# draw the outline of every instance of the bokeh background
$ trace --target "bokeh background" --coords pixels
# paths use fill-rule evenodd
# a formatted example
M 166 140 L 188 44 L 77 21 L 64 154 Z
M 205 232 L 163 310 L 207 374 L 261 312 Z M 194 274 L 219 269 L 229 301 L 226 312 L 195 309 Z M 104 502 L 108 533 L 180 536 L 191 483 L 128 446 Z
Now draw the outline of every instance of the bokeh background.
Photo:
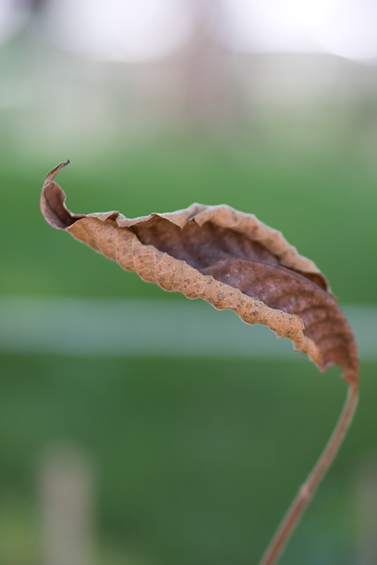
M 46 173 L 68 157 L 72 162 L 57 178 L 68 195 L 68 207 L 78 214 L 117 209 L 129 217 L 184 208 L 194 202 L 231 205 L 280 230 L 301 253 L 313 259 L 327 276 L 356 333 L 361 359 L 361 399 L 357 416 L 340 453 L 281 559 L 281 565 L 371 565 L 377 562 L 377 436 L 376 419 L 377 329 L 376 223 L 377 196 L 377 6 L 368 0 L 265 1 L 251 0 L 1 0 L 0 5 L 0 144 L 1 223 L 0 332 L 1 366 L 0 389 L 0 563 L 8 565 L 244 565 L 257 562 L 284 513 L 320 453 L 338 417 L 347 390 L 335 367 L 322 376 L 307 360 L 264 328 L 247 327 L 232 312 L 217 312 L 207 304 L 162 292 L 47 225 L 39 212 L 39 194 Z

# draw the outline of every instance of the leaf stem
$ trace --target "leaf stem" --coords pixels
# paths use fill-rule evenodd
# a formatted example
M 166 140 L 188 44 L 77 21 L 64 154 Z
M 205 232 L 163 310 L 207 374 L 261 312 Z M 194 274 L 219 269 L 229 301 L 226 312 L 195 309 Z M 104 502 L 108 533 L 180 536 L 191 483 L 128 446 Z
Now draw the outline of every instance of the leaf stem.
M 276 564 L 278 559 L 287 543 L 304 511 L 312 498 L 320 482 L 326 473 L 342 442 L 353 417 L 357 405 L 358 397 L 358 387 L 357 383 L 350 383 L 347 396 L 344 407 L 334 430 L 324 450 L 305 483 L 301 487 L 296 497 L 288 510 L 276 532 L 262 558 L 259 565 L 272 565 Z

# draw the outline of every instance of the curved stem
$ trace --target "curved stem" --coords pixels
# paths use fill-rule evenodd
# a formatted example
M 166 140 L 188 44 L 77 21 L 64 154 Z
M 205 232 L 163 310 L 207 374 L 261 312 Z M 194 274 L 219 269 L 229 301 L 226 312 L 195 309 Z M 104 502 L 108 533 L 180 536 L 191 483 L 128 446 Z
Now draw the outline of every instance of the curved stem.
M 259 564 L 260 565 L 274 565 L 277 561 L 294 530 L 306 507 L 312 498 L 317 487 L 324 476 L 336 454 L 341 444 L 347 430 L 351 422 L 356 408 L 358 397 L 358 389 L 357 384 L 350 384 L 344 407 L 333 433 L 330 438 L 324 450 L 305 483 L 303 484 L 275 534 Z

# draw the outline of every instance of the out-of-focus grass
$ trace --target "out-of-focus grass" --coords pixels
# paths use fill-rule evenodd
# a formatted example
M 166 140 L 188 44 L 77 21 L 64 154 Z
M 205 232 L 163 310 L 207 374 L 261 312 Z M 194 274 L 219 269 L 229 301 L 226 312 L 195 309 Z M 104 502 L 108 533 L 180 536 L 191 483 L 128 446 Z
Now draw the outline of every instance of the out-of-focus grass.
M 287 507 L 326 442 L 344 400 L 345 388 L 334 369 L 322 377 L 308 362 L 174 359 L 90 358 L 3 355 L 0 388 L 0 478 L 7 496 L 0 505 L 0 537 L 8 539 L 1 562 L 17 565 L 40 563 L 35 543 L 36 508 L 34 475 L 39 456 L 51 443 L 72 441 L 94 456 L 98 471 L 98 542 L 100 555 L 114 555 L 120 564 L 129 560 L 135 565 L 196 565 L 249 564 L 257 561 Z M 61 172 L 57 180 L 68 194 L 68 207 L 78 214 L 117 209 L 129 217 L 184 208 L 196 200 L 206 204 L 225 203 L 256 216 L 276 229 L 323 270 L 342 303 L 376 303 L 376 162 L 364 155 L 354 130 L 337 132 L 329 124 L 329 135 L 318 142 L 284 142 L 284 123 L 279 138 L 236 131 L 216 138 L 208 133 L 163 134 L 142 143 L 115 142 L 95 153 L 70 151 L 49 159 L 41 155 L 34 159 L 3 136 L 3 161 L 0 169 L 1 255 L 0 293 L 16 295 L 41 295 L 150 297 L 175 300 L 155 286 L 147 284 L 64 234 L 49 227 L 40 214 L 38 198 L 45 174 L 60 161 L 70 158 L 73 163 Z M 376 444 L 374 403 L 376 363 L 362 364 L 362 403 L 345 445 L 283 557 L 281 565 L 353 564 L 356 531 L 355 486 L 360 466 Z M 16 549 L 21 544 L 29 553 Z
M 98 548 L 111 547 L 123 556 L 140 555 L 140 564 L 244 564 L 256 562 L 289 503 L 322 449 L 337 418 L 344 399 L 346 385 L 340 381 L 336 368 L 322 377 L 310 363 L 294 362 L 220 360 L 115 358 L 86 358 L 54 356 L 7 356 L 3 358 L 0 401 L 0 449 L 2 456 L 0 479 L 8 500 L 22 500 L 18 505 L 0 505 L 0 539 L 4 532 L 7 512 L 20 508 L 20 539 L 31 548 L 29 563 L 38 563 L 38 550 L 25 522 L 26 508 L 34 508 L 34 520 L 38 519 L 35 495 L 36 465 L 50 443 L 71 442 L 91 454 L 98 470 L 97 487 Z M 376 394 L 376 363 L 364 363 L 362 370 L 364 386 L 369 388 L 347 440 L 282 560 L 282 564 L 353 563 L 357 519 L 355 503 L 356 481 L 366 454 L 374 449 L 377 440 L 375 426 L 369 426 L 375 415 L 374 399 Z M 14 559 L 14 565 L 27 563 Z

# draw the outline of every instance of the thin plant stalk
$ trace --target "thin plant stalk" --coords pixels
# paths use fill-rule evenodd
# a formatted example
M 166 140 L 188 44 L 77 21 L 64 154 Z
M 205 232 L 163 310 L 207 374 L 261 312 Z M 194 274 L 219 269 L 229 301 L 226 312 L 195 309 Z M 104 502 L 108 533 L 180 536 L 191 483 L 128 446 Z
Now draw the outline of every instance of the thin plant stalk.
M 350 383 L 347 396 L 343 410 L 332 434 L 324 450 L 311 473 L 306 481 L 301 487 L 297 495 L 283 519 L 260 562 L 259 565 L 275 565 L 277 561 L 314 494 L 320 482 L 324 476 L 341 445 L 354 414 L 357 405 L 358 397 L 358 384 Z

